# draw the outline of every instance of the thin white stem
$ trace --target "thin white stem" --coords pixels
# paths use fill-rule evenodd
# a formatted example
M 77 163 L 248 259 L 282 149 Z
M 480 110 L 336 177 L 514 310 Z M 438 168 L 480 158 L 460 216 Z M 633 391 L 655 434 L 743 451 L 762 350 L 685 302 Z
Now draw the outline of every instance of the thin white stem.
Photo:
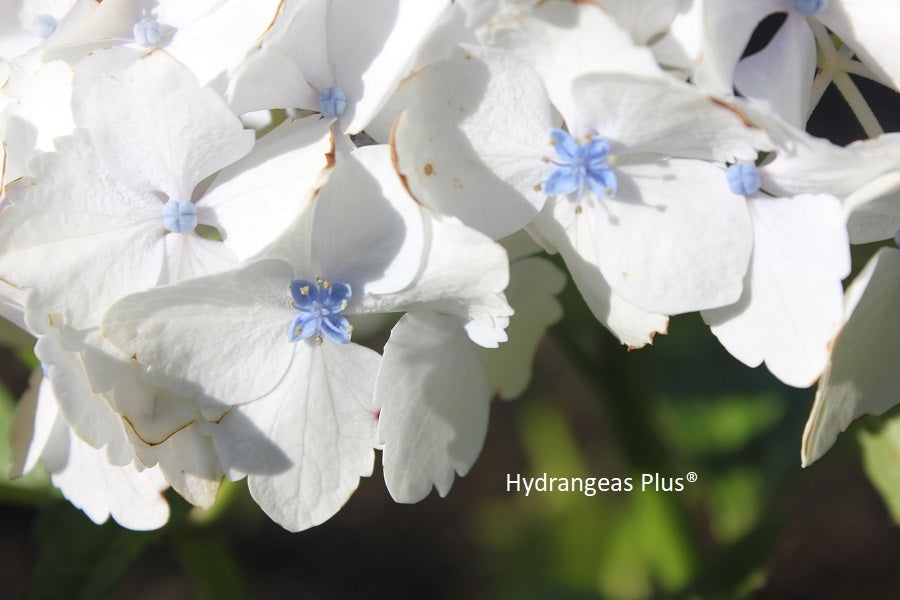
M 875 137 L 883 134 L 884 131 L 870 107 L 855 84 L 847 73 L 843 72 L 839 72 L 835 74 L 833 81 L 836 87 L 841 93 L 862 126 L 868 137 Z
M 820 101 L 827 88 L 831 83 L 835 74 L 836 70 L 833 65 L 825 65 L 816 76 L 813 83 L 809 107 L 807 115 L 807 120 Z
M 836 50 L 832 39 L 824 25 L 815 19 L 808 18 L 807 21 L 811 28 L 817 43 L 824 56 L 824 62 L 829 64 L 836 56 Z
M 878 77 L 868 66 L 861 62 L 849 60 L 844 66 L 844 70 L 849 73 L 863 77 L 884 85 Z

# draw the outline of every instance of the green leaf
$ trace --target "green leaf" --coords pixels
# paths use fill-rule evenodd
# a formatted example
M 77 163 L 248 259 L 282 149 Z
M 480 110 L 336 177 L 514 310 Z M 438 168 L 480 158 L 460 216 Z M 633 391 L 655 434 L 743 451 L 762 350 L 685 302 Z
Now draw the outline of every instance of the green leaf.
M 39 516 L 36 533 L 40 554 L 34 571 L 29 598 L 48 600 L 56 599 L 85 600 L 103 597 L 121 578 L 143 550 L 158 534 L 153 532 L 135 532 L 124 529 L 110 520 L 102 526 L 95 525 L 82 513 L 66 502 L 57 502 L 47 506 Z
M 174 536 L 172 541 L 175 554 L 192 581 L 201 598 L 212 600 L 237 600 L 248 598 L 249 594 L 240 573 L 240 569 L 221 532 L 211 528 L 203 528 L 183 531 Z
M 895 523 L 900 523 L 900 412 L 895 410 L 880 419 L 873 419 L 869 422 L 880 422 L 878 426 L 858 429 L 858 437 L 861 447 L 864 470 L 884 501 Z
M 60 493 L 51 485 L 49 475 L 41 468 L 37 468 L 28 474 L 15 480 L 10 480 L 9 475 L 11 467 L 11 446 L 9 437 L 15 412 L 15 403 L 8 391 L 4 386 L 0 383 L 0 502 L 30 505 L 41 504 L 50 499 L 60 498 Z
M 781 419 L 784 413 L 784 399 L 773 393 L 747 394 L 720 395 L 716 397 L 697 397 L 675 400 L 668 398 L 661 398 L 656 407 L 656 420 L 660 429 L 666 431 L 679 447 L 696 456 L 713 455 L 735 451 L 744 446 L 757 436 L 769 429 Z
M 66 502 L 51 503 L 40 513 L 36 528 L 36 543 L 40 551 L 33 575 L 29 598 L 45 600 L 63 599 L 68 600 L 88 600 L 105 597 L 116 585 L 148 545 L 159 538 L 175 524 L 182 522 L 191 507 L 171 490 L 166 497 L 170 506 L 170 522 L 165 528 L 148 532 L 138 532 L 125 529 L 111 520 L 100 526 L 94 524 L 81 512 Z
M 24 348 L 31 348 L 34 344 L 34 337 L 4 318 L 0 317 L 0 345 L 15 349 Z

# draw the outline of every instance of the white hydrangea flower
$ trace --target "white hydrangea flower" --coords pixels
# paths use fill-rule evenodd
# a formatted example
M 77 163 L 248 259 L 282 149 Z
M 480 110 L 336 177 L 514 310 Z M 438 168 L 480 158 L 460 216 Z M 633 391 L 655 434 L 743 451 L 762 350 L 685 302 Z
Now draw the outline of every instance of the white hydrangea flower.
M 34 176 L 9 188 L 14 204 L 4 212 L 0 227 L 4 231 L 0 275 L 20 286 L 32 288 L 30 310 L 47 314 L 69 311 L 70 326 L 80 329 L 96 326 L 105 307 L 126 293 L 222 269 L 256 253 L 274 241 L 303 209 L 333 162 L 334 145 L 327 122 L 310 119 L 283 124 L 253 147 L 253 133 L 246 130 L 218 96 L 198 85 L 192 74 L 160 51 L 127 68 L 122 77 L 102 77 L 75 99 L 80 122 L 90 126 L 58 141 L 58 152 L 42 156 L 33 164 Z M 202 238 L 196 231 L 199 224 L 218 228 L 222 241 Z M 207 187 L 197 184 L 222 169 Z M 111 98 L 100 108 L 97 98 Z
M 490 240 L 473 247 L 470 231 L 429 217 L 407 197 L 399 179 L 377 176 L 391 171 L 387 147 L 359 149 L 339 165 L 317 198 L 315 206 L 269 255 L 283 258 L 266 258 L 233 271 L 131 296 L 115 304 L 103 320 L 103 332 L 123 350 L 149 366 L 150 384 L 171 386 L 177 395 L 195 395 L 207 405 L 203 412 L 213 423 L 206 427 L 229 478 L 247 475 L 252 496 L 273 519 L 294 532 L 320 523 L 336 512 L 355 488 L 359 477 L 371 474 L 379 412 L 374 396 L 381 358 L 376 352 L 351 342 L 353 314 L 397 311 L 411 305 L 440 310 L 460 322 L 494 321 L 510 312 L 499 293 L 505 286 L 505 254 L 499 246 L 489 260 Z M 475 269 L 459 251 L 467 246 L 478 252 L 481 261 Z
M 348 0 L 309 0 L 294 5 L 276 34 L 265 41 L 259 50 L 250 55 L 234 78 L 228 93 L 232 107 L 240 114 L 254 110 L 276 108 L 300 108 L 319 112 L 326 117 L 339 117 L 341 130 L 351 135 L 360 132 L 384 105 L 399 80 L 408 73 L 416 51 L 430 33 L 450 3 L 446 0 L 392 0 L 370 5 Z
M 755 158 L 757 147 L 769 147 L 767 136 L 735 108 L 663 75 L 646 49 L 638 48 L 596 7 L 550 2 L 531 12 L 516 12 L 514 18 L 493 23 L 492 39 L 530 61 L 546 86 L 547 92 L 521 62 L 499 52 L 465 48 L 449 62 L 429 69 L 441 75 L 428 78 L 427 71 L 406 85 L 421 83 L 421 103 L 410 108 L 397 122 L 392 140 L 399 172 L 407 178 L 412 193 L 426 203 L 460 216 L 465 222 L 495 235 L 508 233 L 509 219 L 497 215 L 547 204 L 531 227 L 542 240 L 563 253 L 576 282 L 597 315 L 628 345 L 641 346 L 666 327 L 665 315 L 732 303 L 739 296 L 750 253 L 750 222 L 745 207 L 733 199 L 717 165 L 709 161 Z M 553 128 L 546 93 L 566 121 L 568 132 Z M 586 28 L 567 28 L 557 23 L 580 23 Z M 483 197 L 495 198 L 496 206 L 484 206 Z M 548 156 L 548 139 L 556 156 Z
M 42 47 L 45 59 L 61 58 L 74 65 L 91 52 L 102 48 L 117 47 L 128 50 L 124 53 L 132 63 L 156 49 L 163 49 L 191 71 L 202 85 L 213 83 L 223 90 L 228 81 L 223 81 L 244 59 L 248 52 L 257 46 L 272 26 L 282 7 L 283 0 L 208 0 L 185 2 L 181 0 L 118 0 L 105 2 L 79 1 L 70 15 L 60 23 L 57 31 Z
M 7 190 L 13 204 L 4 211 L 0 220 L 0 277 L 31 290 L 29 309 L 42 314 L 66 313 L 71 326 L 81 330 L 96 325 L 105 307 L 127 292 L 151 287 L 164 278 L 174 279 L 173 268 L 190 254 L 202 268 L 218 268 L 234 260 L 218 248 L 219 243 L 203 239 L 193 232 L 199 217 L 191 200 L 194 188 L 201 180 L 250 151 L 254 138 L 213 92 L 199 88 L 193 76 L 164 53 L 157 53 L 129 68 L 126 80 L 106 79 L 108 104 L 89 130 L 77 129 L 71 137 L 57 139 L 57 152 L 38 156 L 32 164 L 33 177 L 21 180 Z

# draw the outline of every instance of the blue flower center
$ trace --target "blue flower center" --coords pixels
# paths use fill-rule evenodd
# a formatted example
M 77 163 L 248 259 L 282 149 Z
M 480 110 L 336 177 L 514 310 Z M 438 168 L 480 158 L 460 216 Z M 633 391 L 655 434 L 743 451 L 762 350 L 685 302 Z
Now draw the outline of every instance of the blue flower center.
M 290 341 L 294 342 L 313 337 L 320 344 L 325 336 L 336 343 L 349 343 L 353 327 L 340 313 L 345 309 L 351 296 L 351 285 L 338 281 L 332 282 L 318 277 L 315 283 L 305 280 L 295 280 L 291 282 L 292 306 L 300 312 L 291 325 Z
M 558 129 L 551 129 L 551 141 L 559 160 L 552 161 L 557 167 L 544 184 L 544 192 L 548 195 L 561 195 L 577 192 L 577 202 L 580 206 L 585 185 L 599 197 L 608 198 L 615 197 L 617 190 L 617 182 L 616 177 L 609 164 L 609 146 L 606 139 L 599 137 L 589 138 L 585 144 L 579 144 L 568 132 Z
M 754 164 L 742 163 L 729 166 L 726 172 L 727 181 L 732 192 L 738 195 L 749 195 L 757 192 L 761 188 L 761 183 L 757 168 Z
M 162 217 L 164 226 L 169 232 L 182 234 L 190 232 L 194 230 L 198 223 L 196 208 L 191 202 L 169 200 L 162 206 Z
M 346 94 L 342 88 L 338 86 L 332 86 L 321 91 L 319 96 L 320 112 L 325 117 L 334 117 L 339 116 L 345 111 L 347 104 L 347 98 Z
M 824 10 L 828 4 L 828 0 L 794 0 L 794 6 L 797 11 L 805 15 L 814 15 Z
M 133 33 L 136 43 L 144 47 L 156 47 L 162 41 L 163 33 L 162 26 L 154 19 L 150 17 L 144 17 L 133 26 Z

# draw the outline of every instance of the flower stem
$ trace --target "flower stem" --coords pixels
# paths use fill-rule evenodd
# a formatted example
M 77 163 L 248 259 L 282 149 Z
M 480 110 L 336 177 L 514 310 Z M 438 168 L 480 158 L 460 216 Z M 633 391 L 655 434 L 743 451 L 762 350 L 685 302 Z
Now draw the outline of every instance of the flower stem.
M 839 90 L 862 126 L 868 137 L 876 137 L 883 134 L 884 132 L 875 115 L 857 87 L 850 77 L 846 72 L 841 71 L 835 74 L 833 81 L 838 90 Z

